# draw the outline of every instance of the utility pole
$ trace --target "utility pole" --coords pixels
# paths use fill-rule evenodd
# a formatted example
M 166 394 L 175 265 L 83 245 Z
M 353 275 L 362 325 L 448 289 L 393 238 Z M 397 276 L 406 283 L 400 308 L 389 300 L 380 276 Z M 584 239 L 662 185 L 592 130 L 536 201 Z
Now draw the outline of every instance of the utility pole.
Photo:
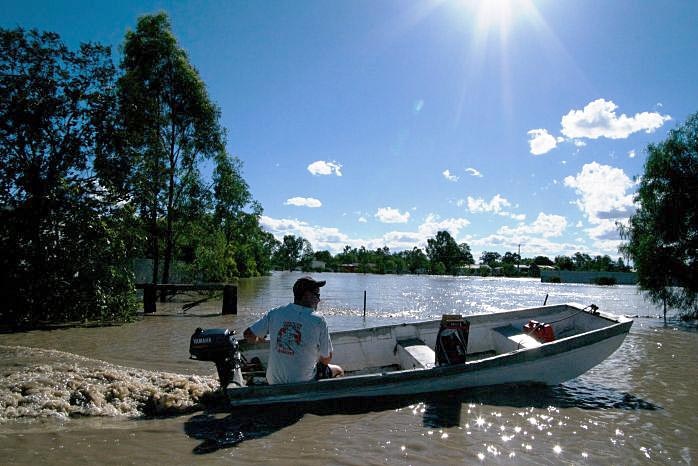
M 519 242 L 518 247 L 518 255 L 517 272 L 519 276 L 520 274 L 520 270 L 521 252 L 521 245 Z

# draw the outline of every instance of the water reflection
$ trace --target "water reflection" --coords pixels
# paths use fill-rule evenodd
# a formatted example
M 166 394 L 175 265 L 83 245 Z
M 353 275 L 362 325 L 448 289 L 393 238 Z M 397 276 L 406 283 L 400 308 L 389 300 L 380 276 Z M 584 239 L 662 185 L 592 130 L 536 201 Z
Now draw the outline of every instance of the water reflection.
M 559 413 L 561 409 L 577 408 L 587 410 L 613 409 L 654 411 L 662 408 L 637 396 L 595 384 L 583 384 L 573 383 L 551 387 L 536 385 L 507 385 L 433 394 L 397 397 L 386 399 L 331 400 L 326 402 L 259 408 L 234 409 L 230 414 L 221 418 L 221 414 L 226 411 L 225 403 L 219 399 L 206 413 L 194 416 L 185 423 L 185 434 L 202 442 L 192 450 L 198 454 L 210 453 L 225 448 L 235 447 L 247 440 L 262 438 L 297 423 L 307 414 L 319 416 L 360 415 L 373 412 L 410 410 L 414 416 L 421 416 L 423 427 L 431 429 L 459 428 L 488 430 L 494 425 L 488 418 L 500 418 L 502 413 L 494 412 L 489 417 L 480 413 L 478 407 L 493 407 L 514 408 L 525 414 L 527 423 L 534 431 L 549 431 L 554 422 L 553 413 Z M 504 434 L 505 428 L 502 424 L 502 439 L 506 442 L 512 436 Z M 512 434 L 521 433 L 521 427 L 512 427 Z M 542 410 L 547 414 L 533 415 L 534 410 Z
M 426 402 L 423 413 L 423 426 L 429 428 L 440 428 L 459 427 L 461 424 L 461 414 L 463 402 L 459 397 L 450 394 L 446 394 L 441 397 Z
M 207 413 L 195 416 L 186 421 L 184 426 L 185 434 L 202 442 L 192 450 L 196 454 L 203 454 L 215 452 L 220 449 L 234 447 L 246 440 L 261 438 L 298 422 L 304 415 L 302 410 L 291 408 L 262 411 L 258 410 L 237 410 L 233 413 L 220 419 L 214 413 Z

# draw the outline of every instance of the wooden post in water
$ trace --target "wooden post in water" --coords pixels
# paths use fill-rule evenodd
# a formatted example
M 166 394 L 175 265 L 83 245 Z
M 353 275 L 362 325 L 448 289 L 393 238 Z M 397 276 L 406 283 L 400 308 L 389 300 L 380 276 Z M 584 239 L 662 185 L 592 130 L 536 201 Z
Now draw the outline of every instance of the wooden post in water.
M 365 320 L 366 316 L 366 298 L 367 294 L 365 289 L 364 291 L 363 302 L 363 317 Z
M 237 287 L 234 285 L 225 285 L 223 289 L 223 297 L 222 314 L 225 315 L 231 314 L 233 315 L 237 315 Z
M 151 314 L 156 312 L 156 289 L 155 285 L 151 284 L 146 284 L 143 289 L 143 298 L 144 314 Z

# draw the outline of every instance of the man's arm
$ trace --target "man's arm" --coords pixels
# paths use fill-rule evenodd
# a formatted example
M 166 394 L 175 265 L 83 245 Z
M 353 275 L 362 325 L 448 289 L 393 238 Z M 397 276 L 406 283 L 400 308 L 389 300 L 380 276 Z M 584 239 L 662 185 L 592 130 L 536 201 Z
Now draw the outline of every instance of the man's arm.
M 249 327 L 245 329 L 243 335 L 247 343 L 252 344 L 253 344 L 265 341 L 263 337 L 261 338 L 257 336 L 253 333 Z
M 329 356 L 325 357 L 323 356 L 319 356 L 319 361 L 323 364 L 328 365 L 330 362 L 332 358 L 332 352 L 330 352 Z

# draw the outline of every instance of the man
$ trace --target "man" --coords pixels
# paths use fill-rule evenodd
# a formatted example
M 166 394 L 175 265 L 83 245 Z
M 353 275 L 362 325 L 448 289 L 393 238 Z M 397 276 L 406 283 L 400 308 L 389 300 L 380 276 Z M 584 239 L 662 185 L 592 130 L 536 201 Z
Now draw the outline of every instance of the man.
M 268 311 L 264 316 L 244 331 L 246 342 L 253 343 L 264 341 L 265 335 L 270 334 L 270 352 L 266 375 L 269 384 L 301 382 L 315 379 L 330 378 L 343 375 L 342 367 L 330 364 L 333 349 L 325 319 L 315 312 L 320 299 L 320 289 L 327 281 L 317 281 L 307 275 L 297 280 L 293 286 L 294 302 Z

